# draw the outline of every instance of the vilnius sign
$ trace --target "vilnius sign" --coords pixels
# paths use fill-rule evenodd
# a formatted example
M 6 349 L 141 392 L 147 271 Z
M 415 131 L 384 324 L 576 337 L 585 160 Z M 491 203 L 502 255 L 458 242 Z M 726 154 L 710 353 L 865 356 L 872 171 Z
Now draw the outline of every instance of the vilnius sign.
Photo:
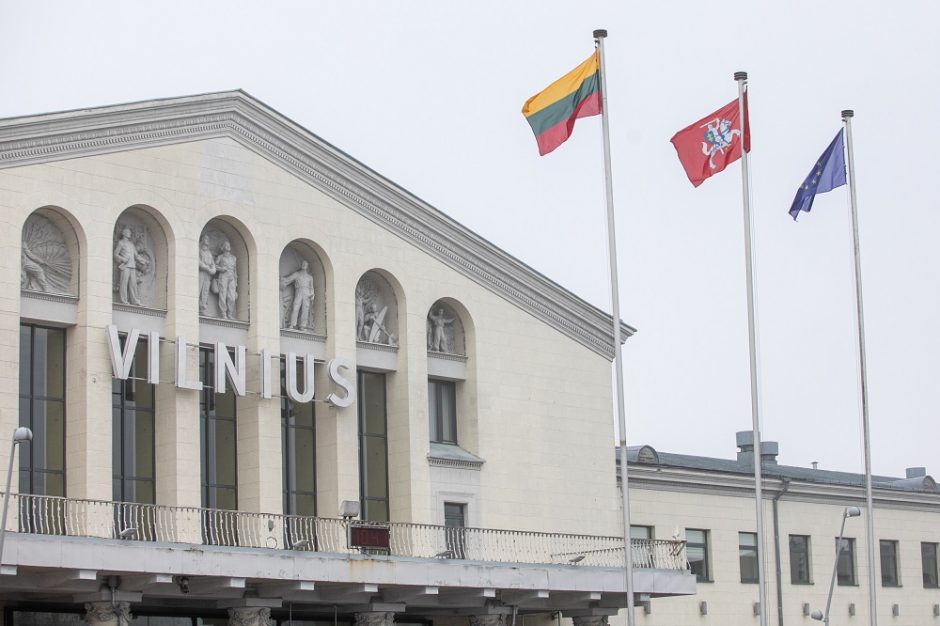
M 238 396 L 246 396 L 247 360 L 247 350 L 245 346 L 233 346 L 234 354 L 230 353 L 228 346 L 220 341 L 213 345 L 216 366 L 213 384 L 215 393 L 225 393 L 228 384 Z M 298 354 L 289 352 L 285 358 L 285 386 L 288 397 L 294 402 L 305 403 L 314 400 L 315 387 L 314 378 L 315 357 L 311 354 L 302 355 L 303 365 L 303 389 L 298 389 L 297 372 Z M 117 327 L 109 324 L 107 330 L 113 377 L 124 380 L 128 379 L 141 333 L 140 329 L 132 329 L 127 333 L 123 349 Z M 324 400 L 335 407 L 348 407 L 353 403 L 353 383 L 343 376 L 340 370 L 353 370 L 353 363 L 338 356 L 327 363 L 330 380 L 343 391 L 343 396 L 330 392 Z M 188 379 L 187 343 L 183 337 L 177 337 L 175 344 L 175 386 L 180 389 L 203 390 L 202 381 Z M 151 332 L 147 335 L 147 383 L 159 384 L 160 361 L 159 350 L 160 338 L 158 332 Z M 271 351 L 262 348 L 259 355 L 260 396 L 265 399 L 272 399 Z

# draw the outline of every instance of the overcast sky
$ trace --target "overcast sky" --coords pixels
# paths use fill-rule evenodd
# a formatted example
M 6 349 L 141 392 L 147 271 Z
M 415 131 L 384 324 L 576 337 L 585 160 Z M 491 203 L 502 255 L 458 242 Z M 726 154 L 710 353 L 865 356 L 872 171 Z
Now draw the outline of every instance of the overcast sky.
M 812 212 L 795 224 L 786 213 L 796 189 L 841 125 L 840 110 L 853 107 L 870 388 L 874 470 L 894 476 L 917 464 L 940 476 L 936 395 L 940 342 L 937 326 L 940 212 L 928 185 L 934 180 L 940 106 L 938 4 L 934 1 L 837 1 L 502 2 L 231 2 L 109 2 L 0 0 L 0 117 L 241 88 L 430 203 L 578 295 L 609 311 L 600 118 L 580 119 L 571 140 L 543 158 L 519 109 L 525 100 L 592 54 L 594 28 L 607 28 L 607 72 L 623 319 L 640 330 L 624 347 L 628 442 L 673 452 L 733 457 L 735 431 L 751 429 L 740 170 L 737 164 L 693 190 L 668 143 L 673 133 L 737 97 L 733 71 L 749 71 L 763 437 L 780 443 L 782 463 L 861 471 L 862 462 L 849 219 L 845 187 L 818 197 Z

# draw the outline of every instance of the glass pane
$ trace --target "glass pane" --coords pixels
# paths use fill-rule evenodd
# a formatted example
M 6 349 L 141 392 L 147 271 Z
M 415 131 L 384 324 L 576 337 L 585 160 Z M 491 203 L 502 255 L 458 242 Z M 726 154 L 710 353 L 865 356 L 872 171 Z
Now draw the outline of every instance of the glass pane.
M 807 584 L 810 582 L 809 573 L 809 556 L 808 537 L 802 536 L 791 535 L 789 540 L 790 550 L 790 559 L 791 583 L 798 584 Z
M 217 488 L 213 490 L 215 493 L 215 501 L 214 508 L 232 510 L 237 509 L 237 493 L 235 489 L 231 488 Z
M 428 380 L 428 397 L 429 435 L 430 441 L 437 442 L 441 440 L 441 434 L 438 427 L 439 421 L 439 402 L 437 381 Z
M 921 543 L 923 584 L 924 588 L 934 588 L 938 587 L 938 578 L 937 547 L 937 543 Z
M 33 493 L 38 495 L 57 496 L 65 496 L 63 474 L 58 472 L 33 472 L 33 479 L 34 486 Z
M 155 504 L 154 482 L 147 480 L 129 480 L 127 483 L 127 501 L 146 504 Z
M 758 570 L 757 547 L 756 533 L 739 533 L 739 549 L 740 579 L 742 583 L 749 583 L 758 582 Z
M 455 384 L 451 382 L 441 382 L 441 411 L 442 437 L 443 441 L 457 443 L 456 428 Z
M 65 348 L 64 330 L 34 327 L 33 354 L 33 395 L 57 398 L 64 398 Z
M 898 586 L 897 558 L 897 545 L 895 541 L 883 540 L 880 543 L 881 571 L 882 586 Z
M 648 526 L 637 526 L 631 525 L 630 534 L 631 539 L 646 540 L 652 539 L 652 528 Z
M 312 492 L 316 490 L 314 477 L 315 473 L 315 457 L 314 434 L 312 430 L 302 429 L 290 429 L 293 433 L 289 440 L 294 445 L 291 456 L 294 461 L 294 467 L 291 473 L 293 479 L 292 490 Z
M 225 394 L 215 394 L 214 397 L 215 410 L 214 412 L 215 416 L 225 418 L 235 418 L 236 414 L 236 410 L 235 406 L 236 402 L 236 396 L 229 386 Z
M 314 495 L 310 494 L 298 494 L 292 494 L 291 501 L 292 514 L 307 516 L 316 516 L 316 499 Z
M 837 573 L 838 585 L 850 586 L 855 584 L 854 557 L 854 540 L 850 539 L 844 539 L 839 554 Z
M 364 412 L 363 424 L 365 433 L 382 435 L 386 434 L 385 413 L 385 375 L 368 372 L 361 372 L 361 379 L 363 383 L 361 408 Z
M 45 401 L 39 400 L 34 402 L 35 411 L 34 416 L 34 426 L 40 426 L 34 429 L 34 438 L 30 446 L 32 452 L 34 469 L 64 470 L 64 450 L 65 440 L 64 403 L 60 401 Z M 37 435 L 37 430 L 42 433 L 42 438 Z
M 705 532 L 700 530 L 686 529 L 686 539 L 688 543 L 704 544 L 705 538 Z
M 386 501 L 382 500 L 365 500 L 365 514 L 364 519 L 370 521 L 389 521 L 388 505 Z
M 134 446 L 132 450 L 128 451 L 127 467 L 128 477 L 153 479 L 154 475 L 154 444 L 153 413 L 136 411 L 131 417 L 133 428 L 133 441 L 130 437 L 131 433 L 127 433 L 127 443 Z M 151 385 L 140 385 L 149 387 Z
M 465 527 L 465 505 L 457 503 L 444 503 L 444 519 L 446 527 Z
M 237 485 L 236 460 L 236 446 L 235 423 L 227 420 L 212 420 L 210 428 L 214 427 L 215 440 L 214 453 L 215 458 L 214 477 L 213 481 L 213 473 L 210 468 L 210 481 L 215 484 L 233 486 Z
M 384 438 L 365 437 L 364 442 L 366 449 L 366 497 L 387 497 L 387 462 L 386 443 Z

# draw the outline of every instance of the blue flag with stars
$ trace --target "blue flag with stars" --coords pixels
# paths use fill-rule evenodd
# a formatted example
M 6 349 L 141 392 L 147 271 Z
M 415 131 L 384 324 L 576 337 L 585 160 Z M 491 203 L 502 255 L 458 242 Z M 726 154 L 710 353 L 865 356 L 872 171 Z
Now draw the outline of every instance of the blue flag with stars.
M 795 221 L 801 210 L 809 213 L 812 207 L 816 194 L 830 191 L 835 188 L 847 184 L 844 151 L 844 129 L 840 129 L 839 132 L 818 160 L 809 174 L 799 188 L 789 211 Z

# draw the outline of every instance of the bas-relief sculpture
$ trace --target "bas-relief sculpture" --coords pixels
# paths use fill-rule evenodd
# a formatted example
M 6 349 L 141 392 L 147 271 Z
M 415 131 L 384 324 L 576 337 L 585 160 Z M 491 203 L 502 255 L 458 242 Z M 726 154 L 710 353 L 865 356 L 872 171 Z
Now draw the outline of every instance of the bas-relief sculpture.
M 456 343 L 454 340 L 454 332 L 453 325 L 455 318 L 447 316 L 444 308 L 439 306 L 436 311 L 432 310 L 427 317 L 427 346 L 429 351 L 445 353 L 456 353 Z
M 59 294 L 70 294 L 72 271 L 72 263 L 66 242 L 62 233 L 49 219 L 41 215 L 33 214 L 27 219 L 23 230 L 21 254 L 21 288 L 25 290 Z
M 128 305 L 149 306 L 154 305 L 154 264 L 153 243 L 145 226 L 141 225 L 132 226 L 128 223 L 118 223 L 113 257 L 115 268 L 114 288 L 118 302 Z
M 280 278 L 281 300 L 285 307 L 285 314 L 282 320 L 283 328 L 302 330 L 314 330 L 313 306 L 315 295 L 313 275 L 309 272 L 309 264 L 307 260 L 303 259 L 298 269 Z
M 396 336 L 387 330 L 384 324 L 389 308 L 379 290 L 371 279 L 362 278 L 357 286 L 355 295 L 356 301 L 356 312 L 357 340 L 365 342 L 378 343 L 395 346 L 397 342 Z
M 219 231 L 206 231 L 201 238 L 198 258 L 199 278 L 199 307 L 200 315 L 230 320 L 237 319 L 236 307 L 238 296 L 238 286 L 237 257 L 232 253 L 230 240 Z

